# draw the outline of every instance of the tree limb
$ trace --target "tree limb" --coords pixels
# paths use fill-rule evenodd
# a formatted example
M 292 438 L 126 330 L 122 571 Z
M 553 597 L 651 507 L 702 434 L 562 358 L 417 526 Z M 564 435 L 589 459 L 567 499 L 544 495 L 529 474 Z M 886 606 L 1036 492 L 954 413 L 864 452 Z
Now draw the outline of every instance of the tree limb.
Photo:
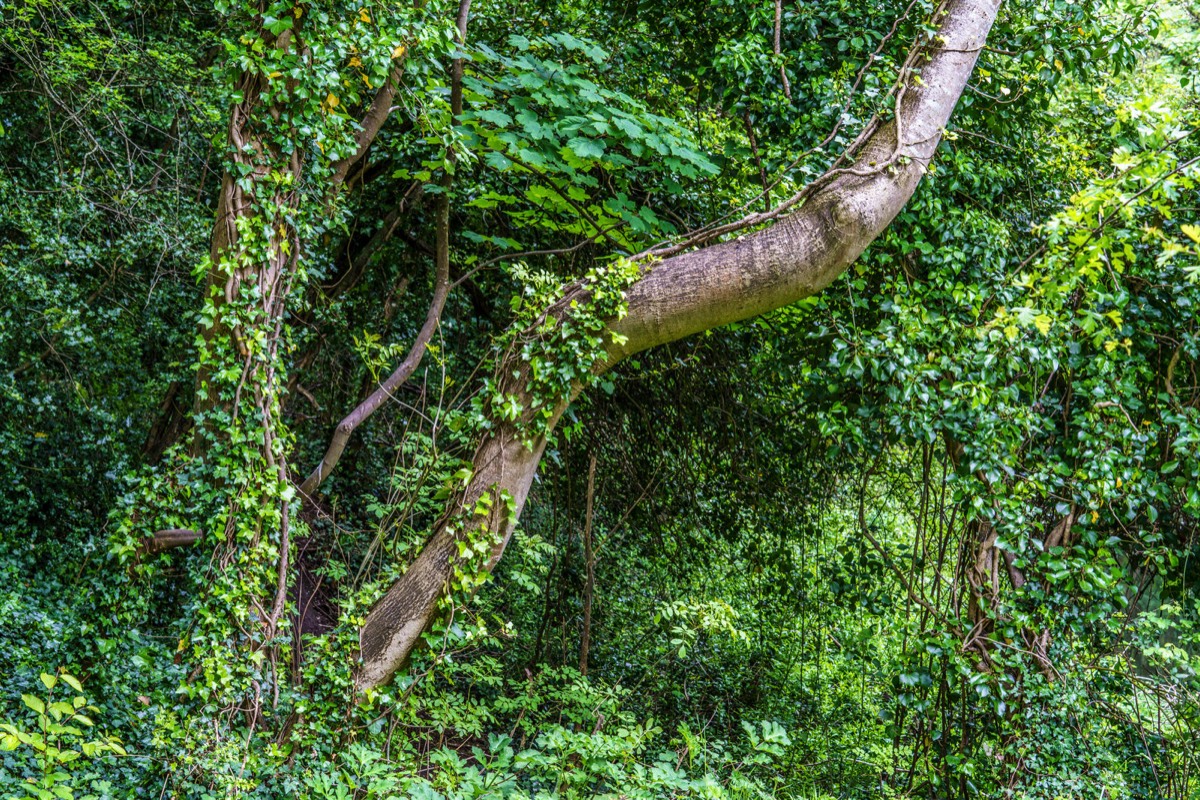
M 609 326 L 623 344 L 610 346 L 605 370 L 631 354 L 702 331 L 756 316 L 815 294 L 834 280 L 882 232 L 911 197 L 934 154 L 946 124 L 970 76 L 998 10 L 998 0 L 949 0 L 934 11 L 935 35 L 921 32 L 909 56 L 897 95 L 897 117 L 872 128 L 853 152 L 856 165 L 823 175 L 795 212 L 769 227 L 733 241 L 709 246 L 659 262 L 627 291 L 628 315 Z M 445 525 L 453 515 L 448 511 L 424 550 L 371 610 L 360 632 L 361 665 L 355 680 L 360 690 L 381 686 L 402 666 L 435 616 L 438 602 L 457 559 L 457 540 Z M 515 425 L 504 424 L 480 443 L 473 460 L 474 473 L 465 491 L 453 500 L 452 508 L 469 507 L 485 493 L 507 492 L 519 516 L 546 444 L 545 435 L 529 445 Z M 499 562 L 514 526 L 506 520 L 497 522 L 497 539 L 486 568 Z M 546 430 L 551 430 L 580 387 L 554 407 Z M 502 365 L 501 375 L 519 368 L 515 363 Z M 519 377 L 510 389 L 522 390 Z
M 149 555 L 153 555 L 169 549 L 190 545 L 202 538 L 203 534 L 192 529 L 167 529 L 158 531 L 142 543 L 141 551 Z
M 355 135 L 356 150 L 352 155 L 332 164 L 333 171 L 330 179 L 333 184 L 339 184 L 343 182 L 352 167 L 361 160 L 390 115 L 393 101 L 398 90 L 403 72 L 404 55 L 401 55 L 385 82 L 378 92 L 360 123 L 360 129 Z
M 428 345 L 437 329 L 450 288 L 448 246 L 448 199 L 442 194 L 438 199 L 437 246 L 437 262 L 433 297 L 424 323 L 406 357 L 383 383 L 338 424 L 323 459 L 299 487 L 302 493 L 311 495 L 336 467 L 353 432 L 369 417 L 382 406 L 419 366 Z
M 452 181 L 452 173 L 444 172 L 441 183 L 442 190 L 437 197 L 435 255 L 436 271 L 433 296 L 425 322 L 407 356 L 390 376 L 370 395 L 338 424 L 323 459 L 299 487 L 302 494 L 311 495 L 337 465 L 352 434 L 362 423 L 384 404 L 420 365 L 427 347 L 440 323 L 441 315 L 450 290 L 449 233 L 449 191 Z M 462 58 L 456 58 L 452 64 L 451 95 L 452 116 L 456 119 L 462 114 Z M 464 43 L 470 0 L 461 0 L 457 22 L 460 45 Z

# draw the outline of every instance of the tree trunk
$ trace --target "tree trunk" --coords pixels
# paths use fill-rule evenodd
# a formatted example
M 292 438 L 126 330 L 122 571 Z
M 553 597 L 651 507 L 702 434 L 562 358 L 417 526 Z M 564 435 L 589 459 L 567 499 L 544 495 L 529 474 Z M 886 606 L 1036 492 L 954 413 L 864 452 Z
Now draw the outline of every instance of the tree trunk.
M 808 297 L 833 282 L 887 226 L 912 195 L 935 152 L 943 130 L 971 74 L 999 8 L 996 0 L 949 0 L 935 10 L 936 35 L 921 33 L 901 73 L 894 119 L 872 123 L 849 153 L 852 165 L 832 170 L 810 186 L 800 209 L 766 229 L 659 262 L 627 291 L 628 314 L 609 326 L 625 340 L 611 347 L 603 370 L 636 352 L 711 328 L 750 318 Z M 457 568 L 457 533 L 450 523 L 461 510 L 472 507 L 481 496 L 505 491 L 512 499 L 513 514 L 489 519 L 496 540 L 485 568 L 492 568 L 504 552 L 547 442 L 542 435 L 527 448 L 514 424 L 500 424 L 477 448 L 472 479 L 438 524 L 429 543 L 407 571 L 372 609 L 360 632 L 361 666 L 355 681 L 363 691 L 384 684 L 402 666 L 437 613 L 438 601 Z M 549 431 L 578 391 L 578 387 L 554 407 Z M 498 374 L 508 374 L 520 364 L 504 364 Z
M 590 644 L 595 581 L 595 557 L 592 537 L 596 457 L 592 455 L 589 462 L 585 520 L 583 532 L 583 540 L 586 576 L 583 599 L 583 616 L 579 660 L 579 672 L 586 677 L 588 671 L 588 659 Z
M 228 134 L 232 170 L 224 173 L 219 193 L 205 285 L 208 312 L 199 329 L 200 359 L 194 410 L 196 429 L 192 442 L 192 455 L 203 458 L 210 447 L 224 439 L 221 420 L 206 424 L 214 409 L 237 418 L 244 388 L 253 387 L 263 425 L 272 430 L 277 424 L 269 408 L 281 388 L 276 368 L 280 331 L 291 283 L 291 272 L 299 255 L 300 243 L 288 220 L 298 206 L 302 161 L 298 148 L 287 154 L 265 141 L 257 123 L 255 107 L 267 84 L 262 76 L 246 72 L 238 87 L 243 99 L 232 107 Z M 265 240 L 246 245 L 238 223 L 252 218 Z M 217 383 L 232 383 L 219 375 L 232 362 L 241 367 L 241 376 L 223 391 Z M 291 44 L 290 30 L 278 36 L 274 46 L 282 51 Z M 267 113 L 278 117 L 281 110 L 272 106 Z M 270 180 L 272 172 L 289 180 Z M 275 209 L 269 218 L 262 213 L 265 208 Z
M 211 604 L 191 632 L 209 646 L 196 652 L 199 660 L 217 658 L 220 647 L 239 657 L 223 656 L 243 670 L 221 690 L 245 711 L 252 727 L 260 717 L 261 685 L 269 677 L 276 691 L 287 668 L 277 656 L 280 630 L 286 623 L 294 489 L 289 478 L 281 403 L 287 384 L 284 328 L 291 294 L 302 289 L 303 270 L 297 269 L 303 246 L 300 231 L 324 210 L 351 167 L 362 157 L 389 114 L 401 70 L 394 52 L 392 74 L 377 93 L 354 134 L 353 149 L 348 157 L 305 171 L 297 125 L 297 105 L 307 108 L 307 100 L 295 91 L 301 79 L 250 67 L 240 74 L 230 112 L 226 165 L 217 200 L 198 335 L 197 372 L 191 447 L 193 480 L 200 476 L 212 488 L 197 519 L 196 530 L 158 531 L 143 548 L 149 553 L 206 539 L 214 550 L 212 566 L 206 576 L 217 590 L 200 594 L 198 604 Z M 297 56 L 302 65 L 309 52 L 297 33 L 304 25 L 299 12 L 295 26 L 273 36 L 259 27 L 248 41 L 261 41 L 273 59 Z M 269 669 L 240 656 L 266 651 Z M 257 29 L 264 21 L 254 16 L 244 22 Z

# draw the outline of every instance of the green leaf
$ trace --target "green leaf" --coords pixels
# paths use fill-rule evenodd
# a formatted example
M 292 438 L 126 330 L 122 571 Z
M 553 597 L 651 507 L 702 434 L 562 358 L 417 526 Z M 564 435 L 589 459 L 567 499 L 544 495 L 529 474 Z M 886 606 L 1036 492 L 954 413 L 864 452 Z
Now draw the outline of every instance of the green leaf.
M 476 113 L 475 117 L 500 128 L 507 128 L 512 122 L 512 117 L 502 111 L 494 109 L 488 109 Z
M 568 141 L 566 146 L 577 156 L 584 159 L 599 159 L 605 154 L 605 144 L 601 141 L 583 137 L 574 137 Z

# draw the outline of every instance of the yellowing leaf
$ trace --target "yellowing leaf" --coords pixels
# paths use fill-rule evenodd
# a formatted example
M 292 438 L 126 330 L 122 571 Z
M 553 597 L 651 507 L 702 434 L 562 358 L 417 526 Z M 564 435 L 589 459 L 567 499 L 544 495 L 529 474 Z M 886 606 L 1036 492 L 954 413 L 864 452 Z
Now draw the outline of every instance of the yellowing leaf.
M 1052 318 L 1044 314 L 1040 314 L 1035 317 L 1033 321 L 1036 327 L 1043 335 L 1048 334 L 1052 324 Z
M 353 56 L 349 62 L 349 66 L 354 67 L 363 67 L 362 62 L 358 56 Z
M 329 93 L 325 101 L 327 106 L 331 108 L 335 108 L 339 105 L 340 101 L 338 97 L 332 93 Z
M 403 58 L 406 52 L 406 45 L 402 43 L 397 45 L 392 54 L 393 59 Z
M 1192 240 L 1200 245 L 1200 226 L 1187 224 L 1183 224 L 1181 227 L 1182 232 Z
M 371 20 L 369 13 L 366 9 L 361 9 L 359 13 L 359 19 L 364 23 L 370 24 Z

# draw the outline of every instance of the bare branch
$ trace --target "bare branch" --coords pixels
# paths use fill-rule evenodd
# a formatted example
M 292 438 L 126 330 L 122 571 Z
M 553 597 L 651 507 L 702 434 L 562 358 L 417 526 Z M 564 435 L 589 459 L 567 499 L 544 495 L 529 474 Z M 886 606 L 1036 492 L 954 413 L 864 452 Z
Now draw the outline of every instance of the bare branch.
M 777 58 L 781 56 L 782 1 L 783 0 L 775 0 L 774 33 L 774 54 Z M 780 74 L 783 86 L 784 95 L 789 102 L 792 99 L 791 94 L 790 82 L 787 76 L 786 68 L 781 62 L 780 67 Z

